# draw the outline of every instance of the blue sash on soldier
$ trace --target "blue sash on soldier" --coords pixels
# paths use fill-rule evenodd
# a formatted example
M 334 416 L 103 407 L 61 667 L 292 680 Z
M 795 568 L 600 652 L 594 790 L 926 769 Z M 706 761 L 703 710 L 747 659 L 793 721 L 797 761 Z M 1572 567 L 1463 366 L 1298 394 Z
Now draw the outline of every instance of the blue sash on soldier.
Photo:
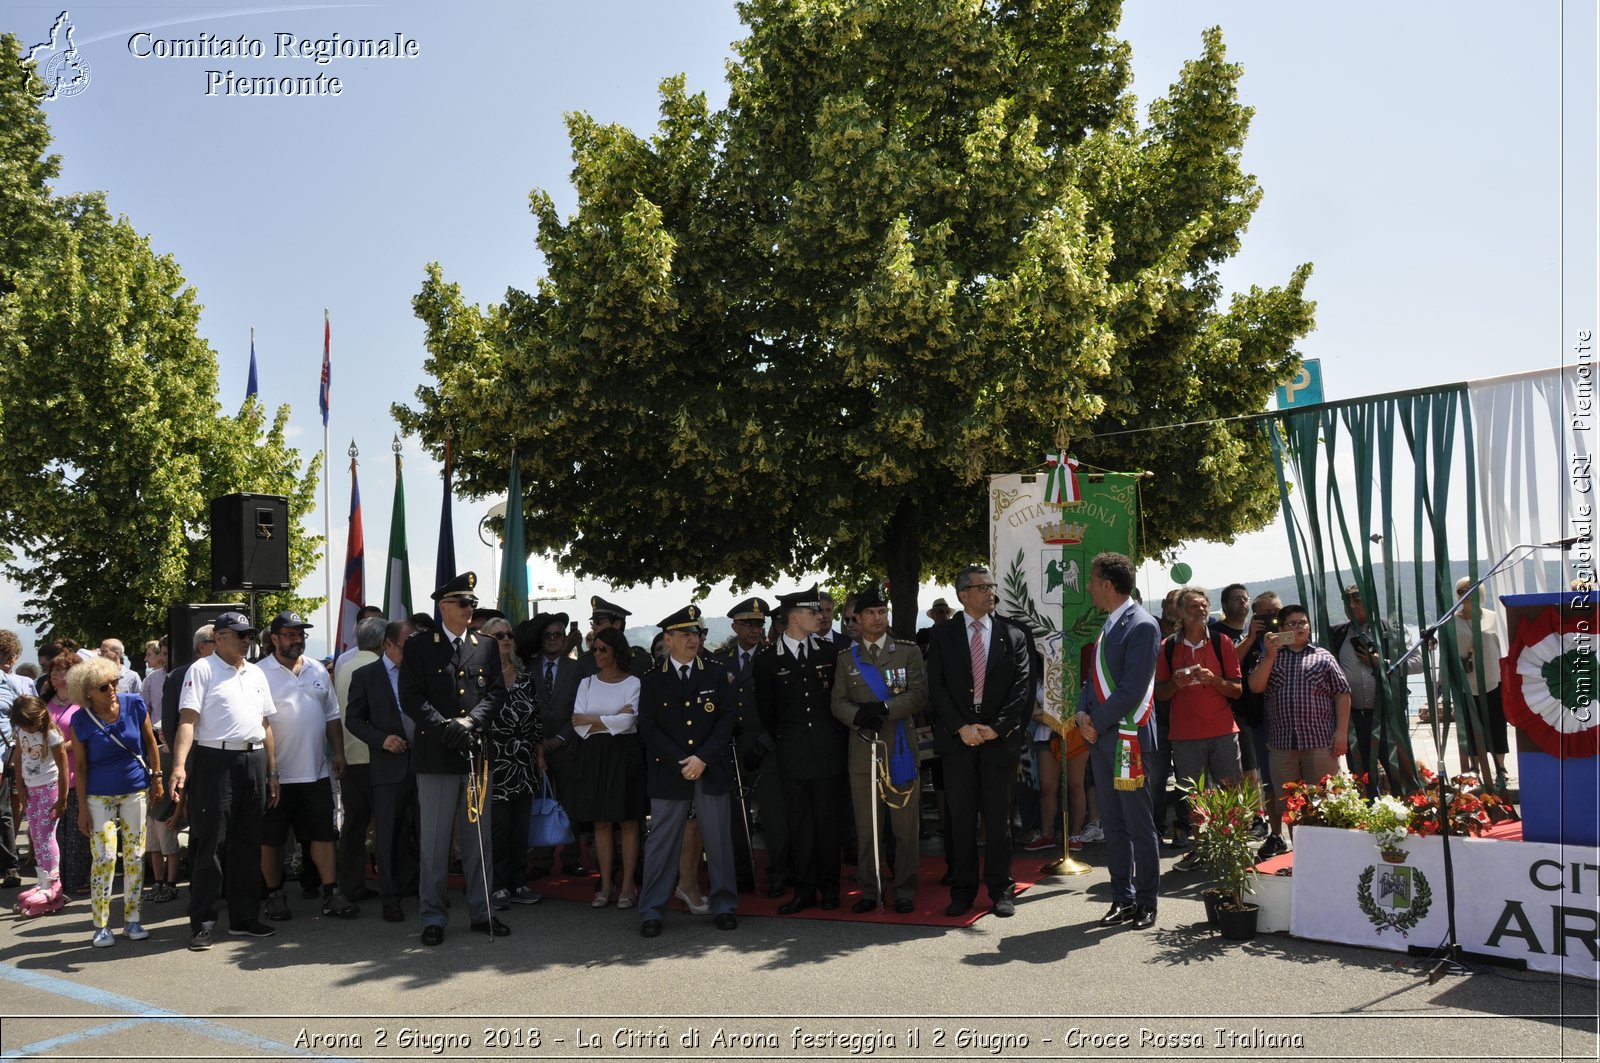
M 904 720 L 896 721 L 894 743 L 889 759 L 889 772 L 890 782 L 893 786 L 902 787 L 910 785 L 918 777 L 918 764 L 915 746 L 910 742 Z M 893 697 L 882 671 L 876 666 L 861 659 L 859 643 L 852 646 L 852 655 L 864 682 L 878 700 L 886 703 Z M 896 674 L 906 670 L 895 669 Z

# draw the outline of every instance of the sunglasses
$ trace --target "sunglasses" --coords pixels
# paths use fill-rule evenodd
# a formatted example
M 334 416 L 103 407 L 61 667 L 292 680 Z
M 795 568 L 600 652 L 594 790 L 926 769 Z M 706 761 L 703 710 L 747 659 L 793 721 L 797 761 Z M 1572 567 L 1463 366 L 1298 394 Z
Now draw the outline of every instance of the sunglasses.
M 479 604 L 477 598 L 467 598 L 456 597 L 442 599 L 442 604 L 450 604 L 464 607 L 470 609 L 475 609 Z
M 115 684 L 108 682 L 101 684 L 94 689 L 101 693 L 106 693 L 115 689 Z
M 512 636 L 506 632 L 496 632 L 491 635 L 491 637 L 498 641 L 509 641 Z

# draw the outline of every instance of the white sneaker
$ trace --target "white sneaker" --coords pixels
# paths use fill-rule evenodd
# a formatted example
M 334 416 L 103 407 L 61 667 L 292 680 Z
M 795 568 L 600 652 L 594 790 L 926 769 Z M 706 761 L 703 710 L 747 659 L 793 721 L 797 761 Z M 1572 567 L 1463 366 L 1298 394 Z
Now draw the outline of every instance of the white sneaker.
M 1104 842 L 1105 835 L 1098 821 L 1094 821 L 1086 824 L 1080 836 L 1084 843 L 1095 843 Z
M 114 937 L 112 931 L 106 927 L 102 927 L 95 931 L 91 943 L 94 948 L 106 948 L 114 945 Z
M 128 923 L 125 927 L 124 934 L 128 939 L 137 941 L 146 939 L 150 936 L 148 932 L 138 921 Z

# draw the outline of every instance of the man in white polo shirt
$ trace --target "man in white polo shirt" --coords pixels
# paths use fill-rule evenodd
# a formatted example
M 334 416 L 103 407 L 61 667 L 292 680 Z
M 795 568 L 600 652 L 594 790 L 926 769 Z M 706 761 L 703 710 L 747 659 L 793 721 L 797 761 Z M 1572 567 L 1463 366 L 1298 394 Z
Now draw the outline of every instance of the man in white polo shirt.
M 260 849 L 264 811 L 279 800 L 279 788 L 270 719 L 275 710 L 268 682 L 259 668 L 244 658 L 256 630 L 245 615 L 231 611 L 218 616 L 214 626 L 215 654 L 195 661 L 186 672 L 179 701 L 180 719 L 175 740 L 171 781 L 173 796 L 188 801 L 192 863 L 190 911 L 191 950 L 210 949 L 218 899 L 224 880 L 224 859 L 231 935 L 269 937 L 275 931 L 260 921 Z M 219 842 L 226 838 L 226 853 L 219 853 Z M 192 766 L 187 762 L 191 746 L 194 754 Z
M 282 799 L 265 814 L 260 858 L 262 875 L 268 890 L 263 913 L 268 920 L 283 921 L 293 917 L 283 887 L 283 848 L 291 826 L 298 842 L 307 842 L 322 887 L 322 914 L 347 919 L 359 914 L 358 906 L 343 895 L 337 884 L 335 807 L 325 746 L 332 748 L 332 776 L 342 778 L 345 769 L 344 736 L 332 678 L 320 663 L 304 656 L 306 629 L 312 627 L 295 612 L 280 612 L 268 627 L 273 651 L 259 663 L 269 685 L 276 710 L 273 729 Z

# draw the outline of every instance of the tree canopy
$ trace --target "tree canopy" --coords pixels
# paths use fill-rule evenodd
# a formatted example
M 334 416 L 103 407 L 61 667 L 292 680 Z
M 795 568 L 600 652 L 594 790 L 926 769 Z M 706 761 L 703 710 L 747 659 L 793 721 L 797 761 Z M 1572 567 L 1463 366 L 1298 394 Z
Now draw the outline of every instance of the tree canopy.
M 298 453 L 284 442 L 289 409 L 280 406 L 270 424 L 254 399 L 235 415 L 224 414 L 216 398 L 218 372 L 215 354 L 197 334 L 200 305 L 172 257 L 157 254 L 126 218 L 112 218 L 102 194 L 54 195 L 49 183 L 59 174 L 59 157 L 48 154 L 49 128 L 30 88 L 15 37 L 0 38 L 0 454 L 0 544 L 8 550 L 3 571 L 29 595 L 20 619 L 81 640 L 145 637 L 163 631 L 167 605 L 209 597 L 209 499 L 239 490 L 289 496 L 291 578 L 298 583 L 321 556 L 299 521 L 313 505 L 319 458 L 303 469 Z M 310 601 L 274 595 L 266 606 L 306 608 Z
M 527 541 L 578 573 L 624 583 L 671 577 L 765 585 L 781 573 L 820 569 L 845 579 L 889 575 L 898 626 L 915 617 L 917 583 L 986 555 L 986 474 L 1039 465 L 1045 452 L 1068 446 L 1086 465 L 1154 472 L 1143 495 L 1147 555 L 1196 537 L 1225 540 L 1270 520 L 1274 498 L 1270 457 L 1260 430 L 1217 420 L 1258 411 L 1298 363 L 1295 344 L 1313 325 L 1306 264 L 1275 288 L 1252 288 L 1223 307 L 1218 269 L 1235 251 L 1262 192 L 1240 162 L 1250 118 L 1218 29 L 1205 33 L 1198 53 L 1142 120 L 1129 88 L 1129 47 L 1115 36 L 1121 5 L 1109 0 L 750 0 L 739 7 L 749 32 L 729 67 L 729 103 L 715 112 L 677 76 L 662 82 L 659 125 L 649 138 L 581 114 L 568 115 L 578 209 L 564 219 L 543 190 L 530 196 L 547 271 L 531 293 L 512 288 L 497 306 L 470 307 L 434 264 L 416 298 L 436 385 L 395 414 L 437 452 L 453 432 L 460 489 L 477 497 L 502 490 L 513 445 L 521 457 Z M 1212 423 L 1182 430 L 1112 434 L 1195 421 Z

